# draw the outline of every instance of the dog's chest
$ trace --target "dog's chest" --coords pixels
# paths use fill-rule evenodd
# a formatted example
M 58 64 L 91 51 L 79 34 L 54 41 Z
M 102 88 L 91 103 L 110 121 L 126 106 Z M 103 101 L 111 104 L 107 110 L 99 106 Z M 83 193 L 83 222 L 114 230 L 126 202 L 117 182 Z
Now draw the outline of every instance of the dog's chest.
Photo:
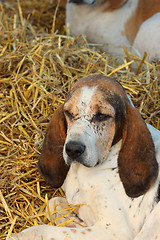
M 112 159 L 108 158 L 109 161 L 105 163 L 98 167 L 90 168 L 85 167 L 78 163 L 73 163 L 63 186 L 63 188 L 66 194 L 67 201 L 72 204 L 84 204 L 80 209 L 80 217 L 88 226 L 96 224 L 101 225 L 105 228 L 111 230 L 109 231 L 118 232 L 123 236 L 127 236 L 128 239 L 132 238 L 140 229 L 143 225 L 145 219 L 152 209 L 153 207 L 153 193 L 148 196 L 141 196 L 138 198 L 133 199 L 128 197 L 125 192 L 121 181 L 120 180 L 117 167 L 117 154 L 116 152 L 112 155 Z
M 127 39 L 124 33 L 125 28 L 125 24 L 135 11 L 137 6 L 138 0 L 134 0 L 118 9 L 111 11 L 104 10 L 103 7 L 104 6 L 96 7 L 85 5 L 78 5 L 70 3 L 67 4 L 66 13 L 66 23 L 69 23 L 70 27 L 71 34 L 74 35 L 84 34 L 88 40 L 90 42 L 104 45 L 105 50 L 115 51 L 119 49 L 122 45 L 127 44 L 125 45 L 130 45 L 130 43 Z

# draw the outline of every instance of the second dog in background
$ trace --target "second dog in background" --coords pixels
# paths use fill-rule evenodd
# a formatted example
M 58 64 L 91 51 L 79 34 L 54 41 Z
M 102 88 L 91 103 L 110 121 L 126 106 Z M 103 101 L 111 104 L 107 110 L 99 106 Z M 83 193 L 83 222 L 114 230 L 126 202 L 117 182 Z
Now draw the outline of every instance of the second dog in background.
M 160 0 L 68 0 L 66 7 L 66 24 L 69 24 L 70 28 L 71 35 L 76 36 L 82 34 L 86 37 L 89 43 L 98 44 L 101 49 L 110 53 L 113 53 L 117 55 L 122 53 L 122 46 L 132 46 L 136 50 L 143 56 L 144 52 L 146 51 L 148 55 L 148 60 L 156 59 L 160 58 Z

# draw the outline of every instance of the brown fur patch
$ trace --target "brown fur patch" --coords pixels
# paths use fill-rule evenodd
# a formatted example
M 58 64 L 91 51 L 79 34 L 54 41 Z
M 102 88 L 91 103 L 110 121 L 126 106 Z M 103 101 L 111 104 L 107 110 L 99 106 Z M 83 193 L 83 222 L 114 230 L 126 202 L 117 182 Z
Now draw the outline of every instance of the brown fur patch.
M 91 229 L 87 229 L 88 232 L 91 232 L 93 230 Z
M 100 4 L 101 9 L 103 9 L 102 12 L 112 12 L 116 9 L 120 8 L 127 0 L 108 0 L 110 1 L 105 1 Z
M 133 14 L 128 20 L 125 25 L 124 31 L 123 33 L 132 44 L 134 40 L 140 27 L 142 23 L 151 17 L 155 14 L 159 12 L 160 12 L 160 1 L 158 0 L 139 0 L 139 3 L 136 10 Z
M 121 7 L 127 0 L 109 0 L 111 5 L 112 10 L 113 9 L 117 9 Z
M 127 195 L 131 197 L 137 197 L 145 193 L 150 187 L 156 179 L 158 174 L 158 164 L 155 157 L 155 150 L 153 141 L 150 133 L 144 121 L 141 117 L 137 110 L 129 104 L 126 105 L 127 109 L 126 121 L 124 128 L 122 142 L 122 147 L 119 154 L 118 159 L 119 174 Z
M 77 230 L 75 229 L 71 229 L 69 230 L 73 233 L 77 233 Z
M 65 163 L 63 157 L 63 146 L 65 141 L 66 133 L 66 126 L 65 119 L 63 111 L 63 105 L 62 105 L 54 112 L 53 117 L 52 117 L 48 126 L 47 131 L 43 145 L 41 155 L 38 163 L 40 172 L 44 177 L 47 183 L 48 183 L 52 186 L 57 188 L 61 186 L 62 185 L 68 171 L 68 167 Z

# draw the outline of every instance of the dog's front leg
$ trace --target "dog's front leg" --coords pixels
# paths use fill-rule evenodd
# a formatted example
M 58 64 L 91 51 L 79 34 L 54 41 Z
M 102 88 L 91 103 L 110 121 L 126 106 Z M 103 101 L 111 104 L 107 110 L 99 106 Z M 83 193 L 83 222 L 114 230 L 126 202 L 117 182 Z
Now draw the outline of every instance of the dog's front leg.
M 104 240 L 114 240 L 116 239 L 111 237 L 110 232 L 109 232 L 100 227 L 96 226 L 84 228 L 75 228 L 59 227 L 47 225 L 38 225 L 29 228 L 23 231 L 16 236 L 12 236 L 9 240 L 68 240 L 89 240 L 94 239 L 99 240 L 103 239 Z
M 60 197 L 55 197 L 49 200 L 49 209 L 46 208 L 47 214 L 48 219 L 51 220 L 50 218 L 52 218 L 52 221 L 57 225 L 64 223 L 66 227 L 75 227 L 86 226 L 78 217 L 79 207 L 77 206 L 71 205 L 67 202 L 66 198 Z M 69 223 L 67 223 L 68 222 L 69 220 Z M 65 223 L 66 221 L 66 224 Z

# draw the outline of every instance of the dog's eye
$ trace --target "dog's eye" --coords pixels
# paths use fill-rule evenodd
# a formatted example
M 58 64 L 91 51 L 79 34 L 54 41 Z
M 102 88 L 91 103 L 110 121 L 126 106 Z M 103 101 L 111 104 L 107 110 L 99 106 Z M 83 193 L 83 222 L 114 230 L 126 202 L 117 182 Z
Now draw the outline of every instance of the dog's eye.
M 97 112 L 93 118 L 93 121 L 102 122 L 102 121 L 106 121 L 111 118 L 111 116 L 106 114 L 103 114 L 99 112 L 98 113 Z
M 70 112 L 66 110 L 65 112 L 64 110 L 65 115 L 71 119 L 73 118 L 72 112 L 71 114 Z

